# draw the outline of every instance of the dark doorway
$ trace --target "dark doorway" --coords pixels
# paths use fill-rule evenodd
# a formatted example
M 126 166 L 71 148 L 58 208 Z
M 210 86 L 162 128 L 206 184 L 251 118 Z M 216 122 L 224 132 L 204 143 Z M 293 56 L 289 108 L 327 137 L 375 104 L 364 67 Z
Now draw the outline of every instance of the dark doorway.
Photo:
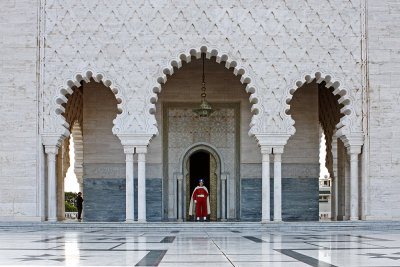
M 210 194 L 210 155 L 208 152 L 200 151 L 195 153 L 190 156 L 190 195 L 191 195 L 195 187 L 199 185 L 199 179 L 204 179 L 204 186 L 206 186 Z

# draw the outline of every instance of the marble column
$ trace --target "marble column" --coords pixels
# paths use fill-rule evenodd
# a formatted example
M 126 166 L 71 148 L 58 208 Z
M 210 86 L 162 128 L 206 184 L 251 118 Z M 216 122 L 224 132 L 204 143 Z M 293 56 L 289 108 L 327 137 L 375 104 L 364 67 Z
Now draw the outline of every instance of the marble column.
M 124 151 L 126 156 L 126 222 L 133 222 L 134 220 L 134 163 L 133 159 L 134 153 L 134 147 L 124 147 Z
M 359 155 L 361 152 L 361 147 L 359 146 L 350 146 L 348 150 L 348 152 L 350 156 L 350 219 L 351 221 L 355 221 L 359 220 L 359 209 L 358 192 L 359 188 L 358 183 L 358 161 Z
M 57 210 L 56 187 L 56 156 L 58 152 L 58 147 L 56 146 L 52 146 L 46 145 L 45 148 L 45 152 L 47 155 L 47 165 L 48 171 L 47 169 L 48 188 L 47 193 L 48 191 L 48 221 L 52 222 L 56 222 L 57 220 Z
M 337 139 L 335 134 L 334 132 L 332 139 L 331 147 L 332 157 L 332 165 L 333 177 L 331 177 L 331 220 L 335 221 L 338 220 L 338 174 L 339 176 L 338 169 L 338 150 Z
M 344 187 L 345 199 L 345 212 L 343 220 L 349 220 L 350 216 L 350 169 L 348 157 L 345 153 L 344 155 L 344 168 L 345 168 L 344 172 L 345 184 L 344 182 L 345 189 Z
M 262 159 L 262 222 L 266 222 L 270 221 L 270 167 L 270 155 L 272 151 L 272 147 L 261 147 Z
M 146 222 L 146 172 L 145 167 L 146 169 L 146 163 L 145 156 L 147 152 L 147 147 L 138 147 L 136 148 L 136 152 L 138 155 L 138 222 Z
M 282 180 L 281 173 L 281 156 L 283 152 L 283 147 L 279 147 L 275 148 L 274 146 L 273 150 L 274 158 L 274 221 L 278 221 L 276 222 L 282 221 L 282 183 L 281 178 Z
M 183 221 L 183 203 L 184 205 L 183 198 L 183 175 L 182 173 L 178 173 L 177 175 L 178 187 L 178 221 L 181 222 Z
M 336 176 L 331 179 L 331 202 L 332 200 L 331 209 L 331 218 L 333 221 L 337 221 L 338 219 L 338 180 L 337 176 Z
M 221 177 L 221 221 L 227 221 L 226 216 L 226 186 L 227 174 L 222 174 Z

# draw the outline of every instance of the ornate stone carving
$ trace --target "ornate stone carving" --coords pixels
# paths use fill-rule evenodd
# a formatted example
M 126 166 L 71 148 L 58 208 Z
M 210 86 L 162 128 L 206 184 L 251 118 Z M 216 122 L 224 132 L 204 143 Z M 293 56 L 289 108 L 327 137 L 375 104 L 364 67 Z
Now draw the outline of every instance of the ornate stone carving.
M 68 1 L 50 0 L 42 2 L 42 21 L 47 21 L 42 36 L 45 42 L 44 52 L 43 107 L 44 132 L 68 135 L 67 126 L 61 115 L 62 105 L 66 100 L 65 95 L 70 93 L 70 85 L 88 77 L 88 70 L 102 70 L 109 78 L 99 78 L 104 82 L 111 81 L 110 85 L 120 103 L 119 108 L 122 112 L 114 122 L 113 133 L 157 134 L 157 127 L 154 115 L 157 95 L 166 79 L 184 61 L 189 62 L 191 56 L 199 57 L 201 52 L 207 52 L 207 57 L 215 56 L 236 74 L 242 76 L 241 81 L 247 84 L 246 90 L 250 93 L 253 115 L 250 134 L 289 135 L 294 133 L 293 121 L 285 112 L 288 108 L 287 100 L 291 98 L 291 91 L 297 89 L 296 78 L 309 76 L 313 79 L 316 68 L 323 79 L 330 77 L 332 82 L 340 82 L 339 93 L 347 93 L 342 96 L 348 114 L 341 120 L 341 135 L 358 136 L 362 133 L 362 55 L 359 43 L 363 37 L 361 20 L 364 4 L 361 0 L 254 1 L 250 2 L 241 0 L 229 1 L 222 0 L 206 2 L 190 1 L 146 1 L 108 0 Z M 97 77 L 99 72 L 89 71 L 91 77 Z

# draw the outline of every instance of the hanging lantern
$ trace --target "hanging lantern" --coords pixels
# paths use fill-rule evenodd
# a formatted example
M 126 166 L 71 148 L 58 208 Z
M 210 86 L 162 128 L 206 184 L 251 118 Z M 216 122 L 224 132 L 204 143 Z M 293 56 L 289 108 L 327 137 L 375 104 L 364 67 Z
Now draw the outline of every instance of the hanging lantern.
M 203 63 L 202 72 L 202 86 L 201 91 L 202 89 L 201 98 L 201 102 L 199 108 L 193 109 L 193 111 L 201 117 L 209 117 L 214 111 L 214 110 L 211 105 L 207 102 L 206 97 L 205 77 L 204 71 L 205 59 L 205 53 L 202 53 L 202 65 Z

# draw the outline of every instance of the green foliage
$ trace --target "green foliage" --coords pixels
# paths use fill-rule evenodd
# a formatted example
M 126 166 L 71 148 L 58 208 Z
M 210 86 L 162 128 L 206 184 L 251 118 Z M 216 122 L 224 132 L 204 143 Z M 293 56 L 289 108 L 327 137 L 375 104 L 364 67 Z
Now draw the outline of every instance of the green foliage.
M 69 204 L 75 206 L 76 208 L 76 200 L 77 194 L 74 192 L 65 192 L 65 201 L 69 203 Z
M 77 207 L 74 207 L 76 206 L 70 204 L 69 202 L 65 201 L 65 211 L 68 212 L 76 212 L 78 211 Z

